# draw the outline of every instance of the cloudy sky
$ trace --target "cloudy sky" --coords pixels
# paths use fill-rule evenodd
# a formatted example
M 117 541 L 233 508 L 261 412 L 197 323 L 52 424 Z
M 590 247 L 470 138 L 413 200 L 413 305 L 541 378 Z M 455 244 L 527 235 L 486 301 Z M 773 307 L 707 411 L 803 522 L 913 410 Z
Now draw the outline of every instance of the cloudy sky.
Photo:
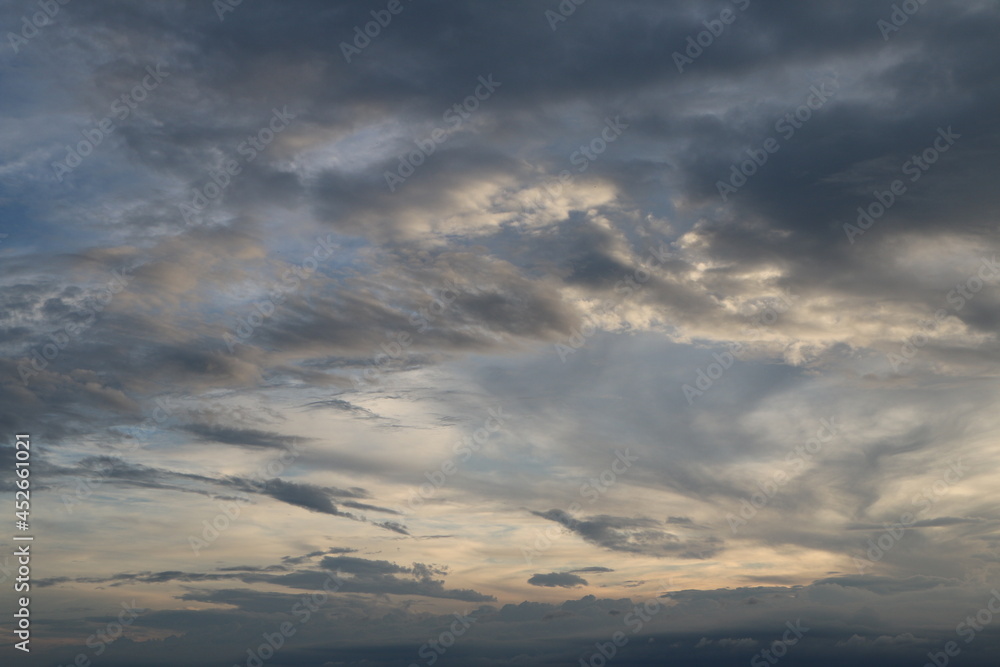
M 0 486 L 13 503 L 16 434 L 31 434 L 31 654 L 14 649 L 16 557 L 3 550 L 4 664 L 141 666 L 698 665 L 994 665 L 1000 645 L 1000 554 L 998 344 L 999 5 L 989 0 L 770 2 L 756 0 L 263 1 L 0 0 L 0 83 L 0 346 Z

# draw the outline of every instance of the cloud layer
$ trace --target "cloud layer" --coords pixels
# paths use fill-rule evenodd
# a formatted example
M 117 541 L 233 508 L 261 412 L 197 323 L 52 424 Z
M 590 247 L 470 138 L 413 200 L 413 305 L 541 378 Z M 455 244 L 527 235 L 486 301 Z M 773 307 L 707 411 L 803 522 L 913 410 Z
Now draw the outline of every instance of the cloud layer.
M 968 640 L 955 627 L 988 604 L 1000 563 L 994 444 L 1000 271 L 996 197 L 999 9 L 991 2 L 781 4 L 736 1 L 460 2 L 135 3 L 58 4 L 58 11 L 4 1 L 0 260 L 0 428 L 32 436 L 32 525 L 40 534 L 33 609 L 36 660 L 71 662 L 127 603 L 144 609 L 99 657 L 103 664 L 246 664 L 264 634 L 295 624 L 268 665 L 517 664 L 577 664 L 622 631 L 615 664 L 729 664 L 758 657 L 798 621 L 811 629 L 786 650 L 804 664 L 915 664 L 958 640 L 963 664 L 992 664 L 998 633 L 984 615 Z M 14 491 L 14 449 L 0 445 L 0 489 Z

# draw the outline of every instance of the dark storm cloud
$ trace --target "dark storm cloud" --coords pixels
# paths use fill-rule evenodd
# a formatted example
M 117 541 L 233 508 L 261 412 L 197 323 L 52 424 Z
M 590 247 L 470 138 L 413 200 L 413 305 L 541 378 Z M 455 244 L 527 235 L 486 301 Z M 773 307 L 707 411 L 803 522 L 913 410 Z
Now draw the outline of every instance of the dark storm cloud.
M 527 602 L 496 607 L 488 604 L 466 611 L 477 631 L 462 638 L 460 656 L 464 664 L 485 665 L 508 663 L 519 655 L 525 664 L 568 664 L 590 655 L 595 643 L 606 642 L 616 630 L 624 632 L 630 643 L 614 658 L 616 663 L 639 666 L 668 658 L 676 662 L 721 665 L 750 661 L 764 647 L 771 647 L 789 627 L 801 629 L 804 640 L 787 647 L 789 655 L 823 667 L 847 660 L 862 664 L 906 665 L 925 658 L 928 651 L 955 637 L 954 628 L 909 630 L 904 615 L 913 612 L 914 592 L 898 591 L 881 594 L 816 582 L 812 586 L 748 588 L 674 592 L 657 607 L 649 600 L 596 598 L 592 596 L 556 603 Z M 314 664 L 321 650 L 382 666 L 412 659 L 420 645 L 456 619 L 452 616 L 399 611 L 386 614 L 385 608 L 356 596 L 333 593 L 312 612 L 327 619 L 326 623 L 309 622 L 297 626 L 298 640 L 282 649 L 281 658 L 287 665 Z M 287 620 L 297 624 L 306 595 L 235 588 L 193 588 L 179 595 L 183 601 L 224 605 L 230 609 L 154 611 L 135 620 L 138 627 L 167 629 L 175 635 L 170 647 L 176 656 L 199 647 L 203 651 L 186 664 L 216 664 L 247 652 L 244 647 Z M 996 634 L 986 631 L 962 651 L 975 664 L 986 664 L 996 645 Z M 139 657 L 163 649 L 161 639 L 115 647 L 135 663 L 146 663 Z M 960 618 L 961 605 L 983 596 L 969 587 L 944 603 Z M 817 606 L 821 596 L 834 592 L 845 597 L 839 609 Z M 637 609 L 651 609 L 640 635 L 633 634 Z M 513 633 L 520 638 L 515 646 L 502 641 Z M 384 635 L 389 627 L 399 641 L 387 642 Z M 209 656 L 224 645 L 230 653 Z M 201 646 L 208 635 L 215 639 Z
M 465 7 L 428 3 L 395 22 L 355 63 L 343 63 L 336 31 L 350 29 L 339 21 L 357 12 L 350 5 L 303 3 L 283 9 L 246 6 L 221 24 L 211 11 L 195 17 L 170 4 L 154 15 L 127 4 L 113 3 L 102 9 L 79 10 L 72 18 L 75 30 L 118 30 L 133 37 L 154 29 L 163 37 L 146 49 L 172 53 L 174 94 L 151 98 L 123 129 L 124 147 L 149 166 L 186 175 L 206 173 L 207 155 L 218 146 L 234 148 L 267 117 L 277 98 L 298 110 L 299 131 L 323 123 L 351 132 L 368 120 L 389 118 L 405 99 L 411 124 L 438 122 L 441 111 L 466 95 L 476 76 L 493 70 L 505 83 L 478 113 L 484 119 L 503 116 L 510 124 L 442 147 L 407 185 L 406 196 L 390 196 L 381 181 L 386 162 L 349 174 L 330 169 L 309 185 L 275 171 L 279 151 L 253 161 L 227 191 L 222 204 L 287 201 L 305 195 L 328 218 L 377 238 L 383 225 L 397 231 L 411 212 L 432 218 L 450 205 L 448 193 L 503 173 L 526 176 L 496 148 L 514 134 L 530 141 L 564 125 L 549 105 L 580 101 L 601 108 L 596 92 L 683 90 L 703 78 L 766 80 L 767 73 L 790 63 L 805 68 L 860 53 L 899 53 L 916 44 L 933 77 L 916 76 L 920 63 L 892 65 L 862 77 L 844 63 L 842 79 L 855 81 L 823 109 L 736 196 L 742 211 L 739 219 L 707 221 L 698 228 L 710 254 L 739 270 L 779 261 L 787 272 L 781 282 L 816 289 L 831 287 L 854 298 L 877 289 L 886 297 L 918 298 L 904 276 L 894 276 L 863 250 L 852 252 L 835 221 L 849 218 L 857 205 L 945 123 L 964 133 L 962 141 L 918 186 L 937 180 L 945 190 L 954 163 L 962 162 L 961 200 L 935 194 L 950 222 L 937 231 L 978 233 L 980 217 L 961 214 L 985 204 L 979 182 L 990 174 L 989 127 L 975 112 L 997 94 L 993 75 L 981 66 L 989 46 L 981 38 L 998 19 L 983 8 L 963 12 L 951 5 L 924 7 L 899 39 L 886 44 L 873 26 L 882 11 L 860 3 L 842 11 L 754 6 L 683 75 L 677 74 L 671 55 L 714 9 L 694 4 L 666 8 L 637 3 L 582 8 L 554 34 L 537 4 Z M 658 107 L 640 95 L 634 101 L 632 132 L 671 155 L 672 166 L 622 152 L 602 178 L 625 172 L 637 201 L 645 200 L 635 183 L 670 184 L 690 198 L 712 200 L 716 183 L 746 146 L 754 146 L 811 86 L 784 80 L 758 109 L 733 108 L 727 116 Z M 285 351 L 332 349 L 370 356 L 367 333 L 373 329 L 407 330 L 407 318 L 352 294 L 326 303 L 293 296 L 255 337 L 252 344 Z M 451 314 L 420 341 L 421 347 L 458 350 L 489 347 L 488 339 L 469 335 L 469 325 L 530 338 L 569 332 L 574 316 L 522 281 L 509 291 L 495 289 L 464 295 Z M 154 342 L 163 334 L 158 323 L 117 313 L 105 319 L 123 324 L 114 334 L 122 347 L 151 346 L 135 373 L 180 383 L 248 381 L 271 362 L 240 346 L 236 358 L 204 346 L 204 340 Z M 545 250 L 545 238 L 526 255 L 510 258 L 530 272 L 545 268 L 569 283 L 592 289 L 609 289 L 630 266 L 611 251 L 609 231 L 580 223 L 582 212 L 569 215 L 559 243 Z M 677 261 L 650 284 L 643 299 L 688 320 L 713 313 L 712 299 L 670 278 L 691 266 Z M 86 344 L 54 363 L 55 368 L 108 366 L 112 350 Z M 127 64 L 113 61 L 95 73 L 95 98 L 105 97 L 127 80 Z M 70 317 L 68 288 L 51 298 L 26 283 L 49 317 Z M 926 217 L 923 227 L 936 223 L 926 214 L 928 195 L 903 199 L 892 213 Z M 494 33 L 497 23 L 526 38 L 518 60 L 508 58 L 510 39 Z M 977 75 L 976 97 L 947 105 L 943 99 Z M 260 110 L 234 112 L 227 100 L 252 90 Z M 293 40 L 279 30 L 262 30 L 258 24 L 299 25 L 306 16 L 310 27 Z M 976 327 L 989 327 L 982 301 L 958 315 Z M 433 45 L 442 33 L 467 57 L 443 58 Z M 282 73 L 298 66 L 314 78 L 307 90 Z M 411 66 L 408 80 L 381 65 L 403 58 Z M 891 108 L 871 112 L 883 90 L 895 91 Z M 187 100 L 198 97 L 209 107 L 204 116 L 192 116 Z M 32 342 L 28 327 L 11 326 L 11 339 Z M 629 49 L 616 48 L 619 32 L 612 25 L 632 35 Z M 58 409 L 59 399 L 46 390 L 38 397 Z M 433 71 L 435 86 L 425 86 L 419 73 Z M 130 406 L 120 400 L 106 407 L 119 411 Z M 574 148 L 573 137 L 567 139 L 563 161 Z M 189 237 L 205 239 L 211 232 L 192 231 Z M 398 235 L 380 236 L 388 243 L 399 243 Z M 760 39 L 781 49 L 762 49 Z M 469 30 L 452 31 L 456 20 Z M 667 148 L 682 140 L 682 152 Z M 846 138 L 831 146 L 828 136 Z M 198 66 L 188 53 L 200 52 Z M 794 232 L 777 238 L 772 230 Z

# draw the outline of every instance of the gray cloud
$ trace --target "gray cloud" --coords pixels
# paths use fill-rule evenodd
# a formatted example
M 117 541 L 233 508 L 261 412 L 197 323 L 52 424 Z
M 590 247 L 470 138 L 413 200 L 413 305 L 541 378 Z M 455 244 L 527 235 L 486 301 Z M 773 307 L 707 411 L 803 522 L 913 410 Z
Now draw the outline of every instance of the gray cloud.
M 570 573 L 564 573 L 554 572 L 546 574 L 535 574 L 527 581 L 530 585 L 542 587 L 555 587 L 570 588 L 583 585 L 588 585 L 588 582 L 580 576 Z
M 589 542 L 610 550 L 651 555 L 680 557 L 690 559 L 703 559 L 710 558 L 721 550 L 721 540 L 711 537 L 696 541 L 683 541 L 677 535 L 660 529 L 660 522 L 645 517 L 633 518 L 600 515 L 577 519 L 561 510 L 552 509 L 545 512 L 532 512 L 537 516 L 559 523 Z
M 255 429 L 246 429 L 198 424 L 191 424 L 183 427 L 184 430 L 195 435 L 204 440 L 214 442 L 254 448 L 262 448 L 283 449 L 294 443 L 296 439 Z

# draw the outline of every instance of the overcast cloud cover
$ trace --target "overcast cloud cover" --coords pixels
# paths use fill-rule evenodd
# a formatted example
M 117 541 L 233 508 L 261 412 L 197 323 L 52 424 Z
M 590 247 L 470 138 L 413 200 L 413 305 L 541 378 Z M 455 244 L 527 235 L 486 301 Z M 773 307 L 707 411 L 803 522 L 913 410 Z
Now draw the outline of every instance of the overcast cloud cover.
M 1 555 L 5 664 L 141 666 L 682 665 L 995 665 L 1000 643 L 998 386 L 1000 103 L 1000 6 L 991 0 L 787 2 L 756 0 L 263 1 L 0 0 L 0 266 L 0 479 L 6 504 L 14 500 L 14 434 L 31 434 L 31 654 L 14 649 L 16 557 Z

